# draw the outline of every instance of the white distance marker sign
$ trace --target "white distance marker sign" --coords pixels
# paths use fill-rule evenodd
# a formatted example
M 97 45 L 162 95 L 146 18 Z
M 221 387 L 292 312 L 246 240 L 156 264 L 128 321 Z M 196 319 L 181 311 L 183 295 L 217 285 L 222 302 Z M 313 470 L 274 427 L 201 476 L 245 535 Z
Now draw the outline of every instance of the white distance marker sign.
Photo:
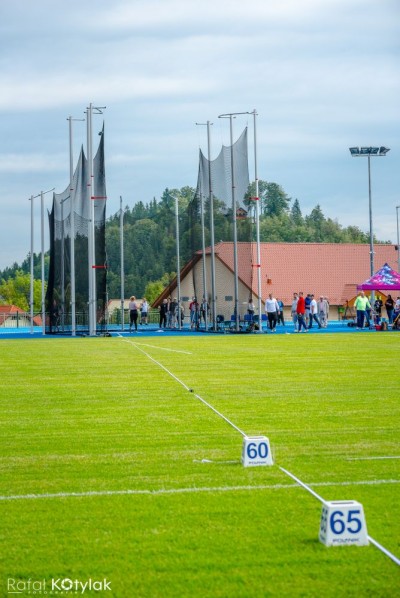
M 243 441 L 242 456 L 242 463 L 244 467 L 273 465 L 273 460 L 270 446 L 269 439 L 264 436 L 255 436 L 253 437 L 244 437 Z

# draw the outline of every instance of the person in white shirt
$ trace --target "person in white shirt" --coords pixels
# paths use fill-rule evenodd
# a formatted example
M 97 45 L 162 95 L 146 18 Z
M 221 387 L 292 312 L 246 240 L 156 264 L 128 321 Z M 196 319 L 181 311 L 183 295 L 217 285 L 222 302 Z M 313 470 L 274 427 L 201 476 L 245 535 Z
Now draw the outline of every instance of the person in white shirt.
M 319 330 L 322 326 L 317 313 L 317 303 L 315 299 L 313 294 L 311 294 L 310 312 L 308 329 L 312 329 L 313 321 L 315 321 L 318 325 Z
M 277 300 L 273 296 L 271 292 L 265 302 L 265 311 L 267 315 L 270 329 L 271 329 L 271 332 L 276 332 L 276 327 L 279 311 L 279 306 Z
M 141 306 L 141 322 L 142 326 L 143 324 L 147 325 L 148 323 L 148 317 L 149 305 L 145 297 L 143 300 Z

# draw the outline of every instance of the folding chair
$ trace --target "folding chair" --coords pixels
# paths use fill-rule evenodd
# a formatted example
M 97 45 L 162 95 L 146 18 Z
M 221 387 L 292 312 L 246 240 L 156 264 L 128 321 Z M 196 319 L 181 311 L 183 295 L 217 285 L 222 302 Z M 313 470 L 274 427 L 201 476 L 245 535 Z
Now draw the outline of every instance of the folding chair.
M 263 325 L 265 322 L 266 326 L 268 326 L 267 321 L 268 323 L 268 319 L 266 314 L 265 313 L 261 314 L 261 330 L 263 329 Z
M 250 331 L 254 330 L 255 324 L 255 316 L 252 314 L 245 314 L 244 317 L 244 325 L 246 330 Z

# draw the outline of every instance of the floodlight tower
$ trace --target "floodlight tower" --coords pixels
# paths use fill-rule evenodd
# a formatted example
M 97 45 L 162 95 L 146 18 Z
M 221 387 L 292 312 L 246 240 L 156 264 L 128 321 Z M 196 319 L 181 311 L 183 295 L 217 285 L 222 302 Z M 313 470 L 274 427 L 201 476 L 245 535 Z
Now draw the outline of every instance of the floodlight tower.
M 379 147 L 350 147 L 349 150 L 352 157 L 368 157 L 368 177 L 369 199 L 369 217 L 370 239 L 370 276 L 372 277 L 374 273 L 374 250 L 373 227 L 372 204 L 371 182 L 371 178 L 370 157 L 385 157 L 390 149 L 383 146 Z M 374 303 L 374 290 L 371 293 L 371 299 Z

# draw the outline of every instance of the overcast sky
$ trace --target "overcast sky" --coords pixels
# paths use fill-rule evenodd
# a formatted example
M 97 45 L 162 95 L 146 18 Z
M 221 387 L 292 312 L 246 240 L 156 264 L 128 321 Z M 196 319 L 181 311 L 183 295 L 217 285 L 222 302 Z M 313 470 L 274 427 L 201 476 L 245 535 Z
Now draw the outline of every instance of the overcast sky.
M 54 187 L 58 193 L 67 187 L 69 176 L 68 117 L 82 118 L 87 105 L 104 106 L 108 215 L 117 212 L 121 195 L 125 206 L 160 198 L 165 188 L 196 187 L 199 147 L 207 152 L 206 128 L 194 123 L 212 121 L 212 159 L 217 155 L 222 144 L 229 145 L 229 121 L 217 117 L 222 113 L 258 110 L 258 178 L 280 184 L 291 198 L 298 199 L 304 215 L 319 203 L 325 215 L 369 231 L 367 158 L 351 159 L 349 146 L 383 145 L 392 149 L 385 158 L 371 159 L 374 229 L 379 239 L 396 241 L 396 205 L 400 205 L 399 122 L 400 77 L 399 72 L 400 0 L 165 0 L 0 0 L 0 269 L 22 261 L 30 251 L 30 196 Z M 234 120 L 234 138 L 249 124 L 250 173 L 253 177 L 252 117 L 241 116 Z M 74 160 L 86 138 L 85 122 L 74 122 Z M 40 251 L 40 201 L 35 202 L 35 252 Z M 100 130 L 103 116 L 94 116 L 94 131 Z M 51 194 L 46 196 L 46 208 L 50 206 Z M 49 242 L 46 222 L 46 251 Z

